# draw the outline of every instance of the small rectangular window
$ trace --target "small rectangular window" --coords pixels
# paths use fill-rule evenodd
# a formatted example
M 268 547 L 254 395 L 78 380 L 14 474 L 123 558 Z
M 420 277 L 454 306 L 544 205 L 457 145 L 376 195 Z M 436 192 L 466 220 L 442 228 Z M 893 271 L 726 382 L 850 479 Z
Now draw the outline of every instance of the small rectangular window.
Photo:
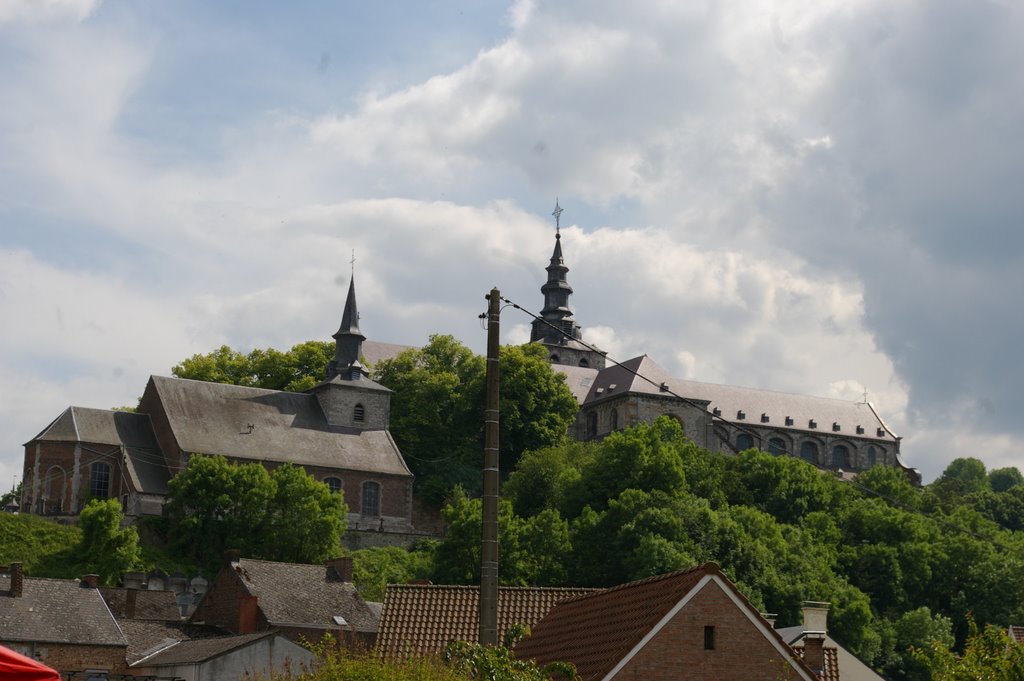
M 704 627 L 704 650 L 715 650 L 715 627 L 710 625 Z

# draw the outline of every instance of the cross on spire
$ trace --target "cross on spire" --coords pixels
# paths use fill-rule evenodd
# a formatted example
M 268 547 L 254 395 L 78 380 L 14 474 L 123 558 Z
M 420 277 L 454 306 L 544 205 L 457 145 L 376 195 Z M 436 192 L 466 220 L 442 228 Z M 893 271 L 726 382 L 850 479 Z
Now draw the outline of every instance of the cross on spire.
M 351 258 L 350 262 L 351 270 L 352 275 L 354 276 L 354 264 L 356 260 L 355 256 L 354 247 L 351 252 Z
M 558 199 L 556 196 L 556 205 L 554 210 L 552 214 L 556 219 L 556 236 L 560 236 L 560 216 L 563 210 L 559 205 Z

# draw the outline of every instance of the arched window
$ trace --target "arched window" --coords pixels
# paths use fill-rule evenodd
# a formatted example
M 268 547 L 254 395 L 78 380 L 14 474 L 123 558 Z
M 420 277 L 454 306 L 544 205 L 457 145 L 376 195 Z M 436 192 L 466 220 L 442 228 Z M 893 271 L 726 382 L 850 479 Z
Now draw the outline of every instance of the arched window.
M 554 364 L 558 364 L 560 361 L 559 355 L 555 354 L 551 354 L 549 358 L 550 362 Z
M 810 441 L 806 441 L 801 444 L 800 457 L 804 460 L 814 464 L 818 464 L 818 447 L 816 443 Z
M 363 422 L 365 418 L 365 410 L 364 406 L 360 403 L 355 405 L 353 412 L 353 420 L 356 422 Z
M 595 412 L 591 412 L 586 415 L 586 434 L 589 439 L 597 436 L 597 415 Z
M 612 408 L 610 415 L 610 428 L 613 432 L 619 428 L 618 412 L 617 409 Z
M 867 450 L 867 467 L 874 467 L 877 463 L 877 449 L 873 446 L 869 446 Z
M 336 477 L 332 476 L 324 479 L 323 481 L 329 488 L 332 493 L 337 493 L 342 491 L 343 487 L 341 478 Z
M 740 433 L 736 439 L 736 447 L 737 451 L 744 451 L 753 447 L 754 446 L 753 437 L 746 433 Z
M 587 359 L 584 357 L 579 360 L 579 366 L 585 368 L 589 367 L 589 363 Z
M 779 455 L 786 453 L 787 448 L 784 440 L 778 437 L 774 437 L 769 440 L 769 445 L 768 450 L 770 454 Z
M 850 468 L 849 448 L 844 445 L 834 445 L 832 453 L 833 463 L 833 467 L 837 468 L 848 469 Z
M 110 487 L 110 466 L 102 462 L 97 462 L 92 465 L 90 479 L 90 496 L 93 498 L 104 499 L 109 497 Z
M 362 486 L 361 515 L 369 517 L 380 517 L 380 491 L 381 487 L 379 483 L 371 481 L 365 481 Z

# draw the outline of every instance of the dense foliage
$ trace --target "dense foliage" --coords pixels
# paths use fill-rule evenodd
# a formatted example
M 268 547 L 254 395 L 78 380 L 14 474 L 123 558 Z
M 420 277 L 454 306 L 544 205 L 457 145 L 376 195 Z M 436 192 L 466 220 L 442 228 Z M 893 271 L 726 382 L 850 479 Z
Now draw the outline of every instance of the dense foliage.
M 244 354 L 225 345 L 210 353 L 196 355 L 184 360 L 172 369 L 173 375 L 180 378 L 296 392 L 300 392 L 313 387 L 325 377 L 328 363 L 334 357 L 335 346 L 334 342 L 308 341 L 294 346 L 285 353 L 272 348 L 255 350 Z
M 270 473 L 259 463 L 231 464 L 224 457 L 193 455 L 185 469 L 171 480 L 168 500 L 165 509 L 168 520 L 168 539 L 181 555 L 214 572 L 226 549 L 235 549 L 247 557 L 298 563 L 316 563 L 336 555 L 345 526 L 347 509 L 340 493 L 331 493 L 328 487 L 299 468 L 289 464 L 280 465 Z
M 122 527 L 123 515 L 121 505 L 117 499 L 93 499 L 82 509 L 79 520 L 82 535 L 76 554 L 94 574 L 98 575 L 100 582 L 109 585 L 117 585 L 123 573 L 141 567 L 142 556 L 139 544 L 138 532 L 134 526 Z
M 456 485 L 475 492 L 481 485 L 480 466 L 483 432 L 485 360 L 450 336 L 435 334 L 423 348 L 406 350 L 394 358 L 380 362 L 373 372 L 373 378 L 393 391 L 390 430 L 416 478 L 417 494 L 429 501 L 439 504 Z M 575 416 L 577 405 L 561 374 L 554 373 L 541 346 L 505 346 L 500 349 L 500 465 L 505 473 L 514 469 L 522 452 L 563 442 L 568 428 Z

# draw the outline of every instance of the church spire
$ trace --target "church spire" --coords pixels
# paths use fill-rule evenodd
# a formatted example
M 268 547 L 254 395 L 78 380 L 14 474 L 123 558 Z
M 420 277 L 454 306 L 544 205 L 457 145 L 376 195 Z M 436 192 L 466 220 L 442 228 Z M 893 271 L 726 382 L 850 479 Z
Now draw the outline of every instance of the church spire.
M 360 361 L 361 349 L 362 342 L 366 339 L 359 329 L 359 316 L 357 308 L 353 272 L 350 283 L 340 326 L 338 330 L 333 336 L 336 342 L 336 351 L 335 358 L 329 364 L 327 374 L 328 381 L 337 376 L 349 380 L 358 380 L 368 373 Z

